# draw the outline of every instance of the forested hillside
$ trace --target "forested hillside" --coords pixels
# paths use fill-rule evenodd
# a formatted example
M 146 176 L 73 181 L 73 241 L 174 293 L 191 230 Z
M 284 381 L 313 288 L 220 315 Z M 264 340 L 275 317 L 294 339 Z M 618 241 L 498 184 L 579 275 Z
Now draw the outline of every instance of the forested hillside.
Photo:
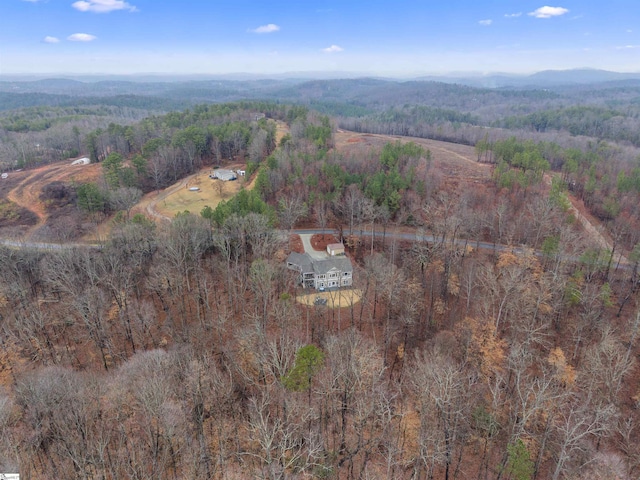
M 77 231 L 100 224 L 106 233 L 101 246 L 0 247 L 0 471 L 20 471 L 21 478 L 148 479 L 314 478 L 515 479 L 639 478 L 640 472 L 639 402 L 640 168 L 635 143 L 610 127 L 619 115 L 634 123 L 634 105 L 581 104 L 563 91 L 495 91 L 414 82 L 391 88 L 382 80 L 359 80 L 282 86 L 279 95 L 318 107 L 259 101 L 199 104 L 177 112 L 107 104 L 37 106 L 5 112 L 0 119 L 1 160 L 10 168 L 30 168 L 73 155 L 87 155 L 100 166 L 99 180 L 51 185 L 47 199 L 48 208 L 73 210 Z M 224 166 L 236 162 L 246 165 L 247 187 L 216 206 L 179 214 L 166 223 L 134 210 L 142 194 L 168 188 L 204 166 Z M 295 228 L 317 229 L 316 241 L 343 241 L 354 272 L 349 304 L 335 305 L 340 291 L 312 292 L 302 288 L 284 260 L 302 244 Z M 16 215 L 9 199 L 2 198 L 0 217 Z

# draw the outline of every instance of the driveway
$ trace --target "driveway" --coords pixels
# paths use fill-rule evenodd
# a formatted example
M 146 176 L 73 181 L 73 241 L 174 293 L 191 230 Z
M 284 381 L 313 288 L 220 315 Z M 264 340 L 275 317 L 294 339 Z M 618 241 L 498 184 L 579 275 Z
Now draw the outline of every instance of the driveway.
M 320 260 L 325 259 L 329 256 L 326 251 L 320 251 L 314 250 L 311 244 L 311 240 L 312 234 L 299 234 L 302 242 L 305 253 L 309 254 L 313 259 Z

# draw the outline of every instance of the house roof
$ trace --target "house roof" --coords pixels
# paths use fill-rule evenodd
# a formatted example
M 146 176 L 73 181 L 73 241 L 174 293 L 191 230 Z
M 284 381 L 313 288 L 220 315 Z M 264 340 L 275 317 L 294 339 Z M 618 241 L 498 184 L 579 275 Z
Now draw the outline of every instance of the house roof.
M 353 268 L 350 260 L 346 257 L 330 257 L 323 260 L 313 260 L 313 267 L 314 273 L 319 274 L 325 274 L 329 272 L 334 269 L 338 270 L 342 272 L 352 272 Z
M 214 171 L 214 175 L 219 179 L 224 180 L 232 180 L 237 178 L 236 173 L 231 170 L 223 169 L 218 169 Z
M 311 257 L 307 253 L 303 254 L 292 252 L 287 258 L 287 264 L 295 265 L 300 269 L 302 273 L 308 273 L 313 272 L 312 261 Z
M 302 273 L 306 273 L 325 274 L 334 269 L 344 272 L 352 272 L 353 270 L 352 264 L 348 258 L 343 256 L 339 257 L 328 257 L 325 259 L 314 259 L 306 253 L 304 254 L 293 252 L 287 257 L 287 264 L 294 265 L 300 269 Z
M 344 244 L 340 243 L 332 243 L 334 244 L 329 244 L 328 243 L 327 248 L 335 250 L 338 249 L 344 249 Z

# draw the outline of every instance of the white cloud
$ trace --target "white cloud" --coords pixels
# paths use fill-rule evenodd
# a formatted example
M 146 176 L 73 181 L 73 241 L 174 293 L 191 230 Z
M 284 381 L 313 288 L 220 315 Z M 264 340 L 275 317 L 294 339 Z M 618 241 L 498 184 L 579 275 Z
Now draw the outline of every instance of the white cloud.
M 67 40 L 77 42 L 89 42 L 95 40 L 97 37 L 93 35 L 84 33 L 76 33 L 67 37 Z
M 80 0 L 73 3 L 72 7 L 82 12 L 107 13 L 118 10 L 127 10 L 131 12 L 137 11 L 136 7 L 122 0 Z
M 536 18 L 550 18 L 563 15 L 569 12 L 569 10 L 565 8 L 561 7 L 556 7 L 544 6 L 539 8 L 532 12 L 527 14 Z
M 60 41 L 57 37 L 49 36 L 45 36 L 43 40 L 44 43 L 55 44 L 55 43 L 59 43 Z
M 507 18 L 516 18 L 521 16 L 522 14 L 522 12 L 516 12 L 518 13 L 507 14 L 503 15 Z
M 494 21 L 490 19 L 486 19 L 484 20 L 480 20 L 478 23 L 481 25 L 486 26 L 490 26 L 493 22 Z
M 330 45 L 332 46 L 322 49 L 323 52 L 328 53 L 333 53 L 342 52 L 344 49 L 341 47 L 337 45 Z
M 280 28 L 278 25 L 270 23 L 270 24 L 260 26 L 254 29 L 249 30 L 250 32 L 259 34 L 263 34 L 276 32 L 280 30 Z
M 615 48 L 618 50 L 622 50 L 639 49 L 640 47 L 640 45 L 625 45 L 623 46 L 619 46 Z

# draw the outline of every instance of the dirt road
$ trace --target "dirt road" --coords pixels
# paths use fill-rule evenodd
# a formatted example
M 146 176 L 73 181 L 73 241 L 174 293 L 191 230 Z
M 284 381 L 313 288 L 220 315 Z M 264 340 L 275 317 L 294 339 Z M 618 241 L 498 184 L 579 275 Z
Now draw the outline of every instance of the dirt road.
M 97 164 L 70 166 L 71 160 L 43 166 L 24 172 L 17 172 L 24 176 L 15 187 L 8 192 L 6 198 L 12 202 L 34 213 L 38 219 L 37 223 L 28 230 L 25 236 L 26 240 L 30 239 L 33 234 L 46 223 L 48 216 L 45 205 L 41 198 L 41 194 L 45 186 L 57 181 L 68 183 L 73 181 L 80 182 L 95 181 L 101 173 L 101 167 Z

